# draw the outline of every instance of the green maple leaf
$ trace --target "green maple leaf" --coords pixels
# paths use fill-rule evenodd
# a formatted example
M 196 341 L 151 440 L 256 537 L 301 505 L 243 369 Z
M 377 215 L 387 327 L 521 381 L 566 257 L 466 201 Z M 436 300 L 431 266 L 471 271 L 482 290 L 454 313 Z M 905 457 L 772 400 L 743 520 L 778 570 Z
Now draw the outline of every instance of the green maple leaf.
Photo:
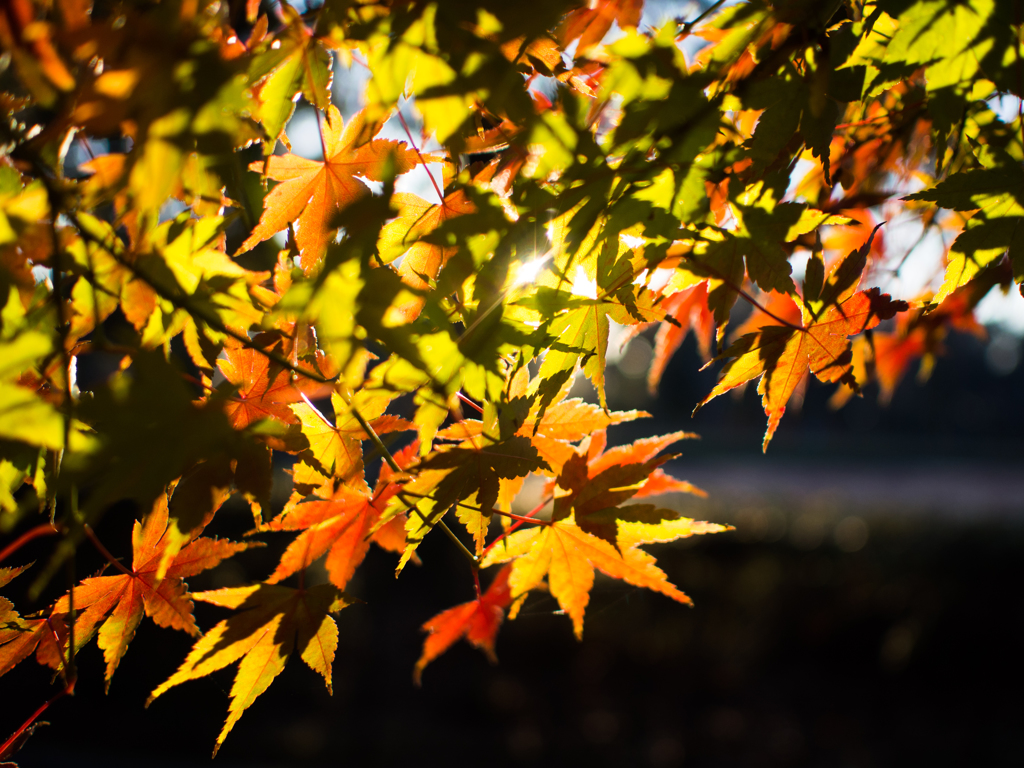
M 574 370 L 578 361 L 583 360 L 582 371 L 591 380 L 598 391 L 602 406 L 606 408 L 605 395 L 605 372 L 608 347 L 609 321 L 608 314 L 610 307 L 608 303 L 598 299 L 581 299 L 573 303 L 580 305 L 558 316 L 550 323 L 549 332 L 557 341 L 547 353 L 541 366 L 540 375 L 545 378 L 551 377 L 565 370 Z
M 795 136 L 799 136 L 814 155 L 822 162 L 826 178 L 830 181 L 829 149 L 834 129 L 841 115 L 838 103 L 825 95 L 830 68 L 828 62 L 823 62 L 815 69 L 810 71 L 806 77 L 801 77 L 792 66 L 788 66 L 779 75 L 759 81 L 751 87 L 745 106 L 764 109 L 749 145 L 750 154 L 760 167 L 772 166 L 781 157 L 788 162 L 790 146 Z
M 974 0 L 953 3 L 943 0 L 889 0 L 878 5 L 898 21 L 897 27 L 878 66 L 880 71 L 872 90 L 883 83 L 887 85 L 921 67 L 925 68 L 926 89 L 929 95 L 928 109 L 940 130 L 946 132 L 961 119 L 964 110 L 976 97 L 970 94 L 980 79 L 994 80 L 1000 90 L 1019 90 L 1019 76 L 1015 74 L 1017 43 L 1013 28 L 1020 23 L 1018 3 L 999 0 Z
M 759 182 L 743 193 L 732 206 L 739 224 L 733 232 L 711 228 L 705 229 L 704 238 L 708 245 L 697 247 L 685 260 L 682 269 L 692 274 L 694 282 L 708 279 L 708 307 L 714 313 L 715 321 L 721 330 L 728 321 L 731 309 L 739 294 L 737 289 L 743 284 L 745 262 L 747 275 L 763 290 L 791 294 L 795 292 L 789 259 L 793 247 L 786 247 L 800 236 L 830 221 L 841 223 L 846 220 L 798 203 L 776 203 L 773 192 Z
M 330 106 L 332 77 L 331 56 L 318 38 L 308 30 L 302 16 L 286 3 L 281 3 L 281 10 L 288 23 L 266 50 L 254 58 L 248 74 L 253 83 L 262 81 L 259 90 L 260 107 L 258 117 L 272 140 L 264 143 L 266 154 L 272 153 L 277 139 L 282 138 L 285 127 L 295 110 L 296 103 L 294 97 L 299 91 L 307 101 L 318 109 L 325 110 Z
M 934 202 L 942 207 L 960 211 L 977 210 L 950 248 L 943 286 L 933 300 L 939 302 L 974 278 L 983 268 L 1008 254 L 1018 283 L 1024 282 L 1024 173 L 1019 164 L 1007 155 L 988 148 L 982 148 L 978 156 L 985 167 L 955 174 L 930 189 L 909 196 L 903 199 Z

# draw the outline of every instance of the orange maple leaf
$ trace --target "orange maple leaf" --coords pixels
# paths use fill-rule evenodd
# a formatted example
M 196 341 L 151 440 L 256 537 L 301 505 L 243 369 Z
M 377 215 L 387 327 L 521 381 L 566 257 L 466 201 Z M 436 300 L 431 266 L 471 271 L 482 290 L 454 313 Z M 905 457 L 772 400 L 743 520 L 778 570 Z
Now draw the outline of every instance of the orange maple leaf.
M 931 294 L 927 294 L 912 303 L 913 311 L 900 315 L 895 333 L 874 333 L 870 339 L 859 337 L 853 342 L 853 368 L 859 380 L 876 380 L 879 385 L 879 401 L 884 404 L 888 403 L 914 360 L 922 359 L 917 378 L 922 382 L 929 377 L 937 357 L 945 353 L 944 340 L 950 329 L 972 334 L 983 341 L 987 336 L 987 331 L 974 316 L 975 305 L 997 284 L 1004 284 L 1009 280 L 1010 266 L 1005 262 L 981 275 L 949 295 L 937 307 L 930 303 Z M 830 406 L 842 407 L 850 397 L 849 390 L 840 389 L 831 397 Z
M 823 308 L 815 316 L 805 308 L 803 327 L 794 325 L 766 325 L 757 331 L 744 335 L 730 346 L 719 359 L 728 359 L 720 380 L 711 392 L 696 408 L 695 412 L 710 400 L 735 387 L 761 376 L 758 389 L 769 422 L 762 447 L 767 448 L 786 409 L 786 405 L 808 370 L 824 383 L 842 382 L 856 390 L 859 386 L 852 369 L 852 355 L 849 337 L 875 327 L 881 321 L 909 308 L 905 302 L 895 301 L 875 288 L 868 291 L 852 292 L 859 281 L 859 270 L 857 279 L 841 290 L 838 285 L 831 285 L 834 295 L 822 302 Z M 844 272 L 841 264 L 834 272 L 834 277 Z M 860 258 L 861 268 L 866 250 L 862 249 Z
M 437 229 L 450 219 L 476 212 L 476 207 L 461 188 L 445 195 L 440 204 L 432 204 L 416 195 L 408 193 L 398 193 L 393 196 L 392 203 L 399 211 L 399 216 L 382 228 L 379 243 L 382 259 L 388 263 L 404 253 L 399 272 L 405 282 L 415 288 L 428 289 L 448 259 L 457 251 L 457 247 L 448 247 L 421 241 L 422 237 Z
M 677 432 L 638 440 L 630 444 L 616 447 L 606 451 L 606 430 L 593 434 L 588 450 L 588 473 L 593 476 L 605 471 L 610 467 L 649 462 L 661 451 L 678 440 L 699 439 L 699 435 L 687 432 Z M 685 492 L 701 497 L 707 497 L 706 492 L 686 481 L 674 478 L 659 467 L 653 470 L 634 493 L 633 498 L 642 498 L 672 492 Z
M 643 0 L 597 0 L 586 7 L 575 10 L 568 15 L 558 32 L 558 36 L 564 47 L 579 37 L 577 49 L 582 52 L 592 45 L 600 43 L 616 20 L 621 28 L 635 27 L 639 24 L 643 8 Z
M 54 613 L 44 618 L 22 619 L 9 600 L 0 596 L 0 676 L 11 670 L 14 666 L 35 651 L 37 660 L 40 664 L 59 670 L 63 665 L 65 647 L 68 635 L 67 631 L 66 616 Z M 13 568 L 0 568 L 0 587 L 4 586 L 30 566 L 26 565 Z
M 650 416 L 647 412 L 634 410 L 628 411 L 606 411 L 595 404 L 587 403 L 577 397 L 553 405 L 545 410 L 538 421 L 534 418 L 528 419 L 517 434 L 530 436 L 532 443 L 551 468 L 550 472 L 553 476 L 559 473 L 564 463 L 574 454 L 574 449 L 568 444 L 579 441 L 598 432 L 602 432 L 609 426 Z
M 509 578 L 510 594 L 512 601 L 540 586 L 547 575 L 550 591 L 562 609 L 572 620 L 577 638 L 582 638 L 584 615 L 597 569 L 613 578 L 660 592 L 682 603 L 691 603 L 690 598 L 667 581 L 666 574 L 657 567 L 655 558 L 637 547 L 641 542 L 668 541 L 696 534 L 724 531 L 727 527 L 680 518 L 654 523 L 620 522 L 620 550 L 606 541 L 581 529 L 572 515 L 563 520 L 513 532 L 490 550 L 481 562 L 481 568 L 514 560 Z
M 675 479 L 660 469 L 660 465 L 675 457 L 670 454 L 658 456 L 665 448 L 680 440 L 696 438 L 692 433 L 680 432 L 644 439 L 606 451 L 606 432 L 601 430 L 564 464 L 556 481 L 549 483 L 548 492 L 554 495 L 553 521 L 564 519 L 573 514 L 580 528 L 613 544 L 617 545 L 618 523 L 627 520 L 652 519 L 653 506 L 618 507 L 626 500 L 675 491 L 682 491 L 705 497 L 705 492 L 685 481 Z M 667 510 L 660 510 L 658 519 L 672 518 L 675 514 Z
M 475 647 L 483 651 L 493 664 L 497 661 L 494 650 L 496 636 L 504 617 L 504 610 L 512 602 L 508 580 L 512 566 L 505 566 L 498 573 L 484 594 L 475 600 L 445 610 L 422 625 L 422 629 L 429 633 L 424 643 L 423 652 L 414 669 L 413 677 L 416 685 L 420 685 L 423 671 L 428 664 L 446 651 L 457 641 L 464 638 Z
M 711 343 L 714 336 L 714 318 L 707 305 L 708 294 L 706 280 L 697 285 L 672 294 L 665 299 L 661 306 L 665 313 L 673 318 L 677 324 L 666 321 L 662 322 L 656 334 L 653 358 L 648 375 L 648 387 L 651 394 L 655 393 L 669 361 L 684 341 L 688 333 L 692 330 L 696 336 L 702 356 L 706 359 L 710 358 Z
M 267 582 L 276 583 L 307 567 L 324 554 L 328 552 L 325 564 L 332 584 L 343 590 L 365 557 L 371 541 L 390 551 L 401 552 L 405 544 L 405 514 L 396 515 L 381 528 L 374 530 L 388 502 L 401 488 L 391 480 L 395 473 L 385 463 L 373 494 L 344 485 L 338 487 L 330 499 L 313 498 L 294 504 L 289 504 L 279 516 L 266 526 L 266 530 L 283 531 L 303 531 L 288 546 L 278 566 Z M 413 460 L 418 449 L 417 441 L 394 455 L 397 463 L 403 467 Z
M 588 403 L 579 398 L 572 398 L 552 405 L 543 411 L 537 419 L 538 411 L 534 408 L 515 435 L 528 438 L 548 467 L 538 469 L 544 474 L 557 475 L 563 465 L 575 452 L 572 444 L 612 425 L 650 416 L 648 412 L 635 410 L 627 411 L 606 411 L 596 404 Z M 474 419 L 464 419 L 440 431 L 436 435 L 437 439 L 463 441 L 463 447 L 476 447 L 474 440 L 484 434 L 484 422 Z
M 630 498 L 676 490 L 704 493 L 659 471 L 656 466 L 673 457 L 657 455 L 674 442 L 696 436 L 682 431 L 643 440 L 605 451 L 606 435 L 603 429 L 582 444 L 580 451 L 565 463 L 556 481 L 549 482 L 548 493 L 553 493 L 555 501 L 550 521 L 539 521 L 534 529 L 515 531 L 494 542 L 487 548 L 480 567 L 514 560 L 509 579 L 511 600 L 516 601 L 540 586 L 546 573 L 551 593 L 573 621 L 577 637 L 582 637 L 583 619 L 596 568 L 611 577 L 661 592 L 681 602 L 690 603 L 689 598 L 669 583 L 651 555 L 637 548 L 640 544 L 671 541 L 682 537 L 728 530 L 726 526 L 679 517 L 677 513 L 649 505 L 617 506 Z M 653 480 L 653 488 L 645 488 Z
M 168 539 L 168 510 L 166 496 L 161 496 L 144 523 L 136 522 L 133 531 L 133 562 L 131 570 L 119 575 L 86 578 L 74 590 L 74 605 L 79 614 L 75 624 L 76 650 L 87 642 L 98 629 L 98 645 L 105 652 L 107 688 L 145 612 L 159 626 L 182 630 L 194 636 L 201 634 L 194 620 L 192 597 L 183 579 L 214 567 L 223 560 L 260 543 L 240 543 L 210 538 L 197 538 L 181 549 L 171 562 L 162 581 L 156 578 Z M 54 613 L 67 614 L 70 610 L 70 597 L 64 596 L 54 606 Z
M 269 418 L 295 425 L 299 420 L 287 405 L 302 400 L 303 393 L 312 398 L 320 396 L 323 386 L 309 379 L 301 378 L 293 381 L 289 371 L 274 363 L 264 354 L 249 348 L 225 349 L 225 358 L 217 361 L 218 367 L 229 383 L 236 387 L 236 395 L 225 403 L 224 409 L 230 423 L 235 429 L 240 430 L 261 419 Z
M 300 251 L 302 268 L 308 275 L 316 269 L 333 235 L 332 222 L 338 211 L 369 193 L 369 189 L 357 176 L 382 182 L 387 168 L 400 175 L 424 161 L 421 155 L 401 142 L 384 139 L 367 139 L 367 134 L 376 133 L 375 126 L 367 125 L 364 112 L 359 112 L 345 125 L 338 109 L 330 105 L 321 132 L 326 153 L 324 162 L 310 160 L 291 154 L 268 157 L 265 170 L 268 177 L 281 182 L 266 196 L 262 218 L 237 253 L 243 253 L 287 227 L 291 222 L 297 222 L 296 243 Z M 264 172 L 263 160 L 250 164 L 251 171 Z

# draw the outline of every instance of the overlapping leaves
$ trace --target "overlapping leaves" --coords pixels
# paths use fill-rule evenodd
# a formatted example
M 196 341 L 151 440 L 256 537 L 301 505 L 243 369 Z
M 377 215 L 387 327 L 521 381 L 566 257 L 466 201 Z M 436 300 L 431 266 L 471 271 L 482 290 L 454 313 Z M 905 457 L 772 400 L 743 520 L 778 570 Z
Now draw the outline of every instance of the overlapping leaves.
M 328 681 L 337 641 L 334 613 L 373 541 L 409 562 L 426 536 L 444 529 L 473 567 L 506 564 L 483 595 L 434 617 L 416 673 L 461 637 L 493 656 L 499 623 L 535 589 L 549 589 L 580 635 L 596 572 L 687 602 L 641 546 L 724 529 L 640 500 L 667 492 L 702 493 L 664 468 L 681 431 L 607 449 L 605 429 L 646 414 L 611 410 L 609 344 L 659 323 L 648 384 L 655 387 L 690 329 L 708 358 L 716 335 L 721 378 L 703 402 L 755 379 L 769 420 L 764 447 L 810 377 L 852 392 L 874 377 L 888 398 L 913 359 L 935 355 L 948 328 L 977 329 L 970 312 L 990 289 L 1024 281 L 1020 120 L 992 110 L 1000 96 L 1020 91 L 1017 3 L 900 0 L 847 4 L 750 2 L 712 5 L 653 30 L 640 0 L 511 4 L 325 4 L 302 13 L 285 3 L 269 18 L 253 2 L 107 6 L 14 0 L 0 9 L 0 38 L 10 56 L 0 95 L 10 117 L 0 128 L 0 506 L 13 522 L 56 509 L 65 541 L 35 583 L 38 593 L 94 521 L 126 500 L 154 511 L 134 530 L 132 567 L 87 578 L 46 612 L 23 615 L 1 601 L 0 673 L 31 654 L 57 670 L 93 636 L 106 656 L 108 682 L 142 617 L 196 634 L 185 578 L 245 548 L 198 535 L 234 493 L 250 502 L 260 534 L 292 537 L 267 581 L 191 597 L 237 611 L 200 638 L 182 668 L 153 694 L 238 662 L 224 736 L 295 651 Z M 904 265 L 870 229 L 897 206 L 952 241 L 940 290 L 911 304 L 883 293 L 886 276 Z M 322 161 L 280 152 L 299 98 L 315 111 Z M 368 67 L 372 74 L 348 119 L 330 100 L 335 66 Z M 420 164 L 437 162 L 431 189 L 395 192 L 396 180 Z M 268 523 L 273 474 L 287 454 L 289 501 Z M 754 309 L 726 349 L 726 331 L 737 301 Z M 598 389 L 596 405 L 568 394 L 581 374 Z M 331 584 L 305 588 L 306 574 L 323 557 Z M 526 486 L 544 488 L 539 505 L 522 509 Z M 405 141 L 384 126 L 399 106 Z M 65 648 L 72 601 L 76 649 Z M 270 242 L 285 231 L 286 251 Z

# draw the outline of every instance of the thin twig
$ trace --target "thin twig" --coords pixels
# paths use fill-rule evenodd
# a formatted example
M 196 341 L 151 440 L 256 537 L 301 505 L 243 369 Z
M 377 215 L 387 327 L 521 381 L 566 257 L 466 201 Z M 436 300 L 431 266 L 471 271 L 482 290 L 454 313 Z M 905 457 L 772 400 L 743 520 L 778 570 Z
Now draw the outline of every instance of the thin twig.
M 51 214 L 49 227 L 53 251 L 52 260 L 53 299 L 55 305 L 63 376 L 64 406 L 61 412 L 63 423 L 63 444 L 57 469 L 59 477 L 64 452 L 69 447 L 71 430 L 71 419 L 70 410 L 73 402 L 71 383 L 71 358 L 68 351 L 67 342 L 71 323 L 65 319 L 65 310 L 61 287 L 63 268 L 63 253 L 57 228 L 57 211 L 62 209 L 60 196 L 52 181 L 45 173 L 39 162 L 32 162 L 36 167 L 37 174 L 45 185 Z
M 71 679 L 66 684 L 64 688 L 44 703 L 0 746 L 0 759 L 9 757 L 8 750 L 11 750 L 18 740 L 36 721 L 51 705 L 64 696 L 74 694 L 75 679 Z
M 229 328 L 218 317 L 212 317 L 201 308 L 196 306 L 185 296 L 179 295 L 165 288 L 127 259 L 121 251 L 120 244 L 108 243 L 94 236 L 86 230 L 74 212 L 65 213 L 84 238 L 100 245 L 122 266 L 129 270 L 136 277 L 144 282 L 160 296 L 217 331 L 226 335 L 237 341 L 247 348 L 254 350 L 293 373 L 321 383 L 332 383 L 338 377 L 328 378 L 293 363 L 280 354 L 255 344 L 250 338 Z
M 30 541 L 38 537 L 52 535 L 60 533 L 60 530 L 56 528 L 49 523 L 43 523 L 27 531 L 0 551 L 0 563 L 1 563 Z
M 725 0 L 718 0 L 707 8 L 691 21 L 687 22 L 682 25 L 682 34 L 687 34 L 698 24 L 724 4 Z

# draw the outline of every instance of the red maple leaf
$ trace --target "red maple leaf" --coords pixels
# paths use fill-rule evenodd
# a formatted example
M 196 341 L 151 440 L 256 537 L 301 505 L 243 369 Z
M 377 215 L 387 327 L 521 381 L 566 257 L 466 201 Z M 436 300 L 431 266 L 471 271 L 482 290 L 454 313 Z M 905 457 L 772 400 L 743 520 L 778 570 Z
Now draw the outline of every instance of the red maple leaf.
M 474 646 L 484 652 L 492 662 L 496 662 L 494 648 L 496 636 L 504 617 L 504 610 L 512 602 L 508 581 L 511 565 L 501 568 L 484 594 L 475 600 L 447 609 L 423 624 L 422 629 L 429 633 L 424 643 L 423 652 L 414 669 L 414 682 L 420 686 L 423 671 L 428 664 L 446 651 L 457 641 L 464 638 Z

